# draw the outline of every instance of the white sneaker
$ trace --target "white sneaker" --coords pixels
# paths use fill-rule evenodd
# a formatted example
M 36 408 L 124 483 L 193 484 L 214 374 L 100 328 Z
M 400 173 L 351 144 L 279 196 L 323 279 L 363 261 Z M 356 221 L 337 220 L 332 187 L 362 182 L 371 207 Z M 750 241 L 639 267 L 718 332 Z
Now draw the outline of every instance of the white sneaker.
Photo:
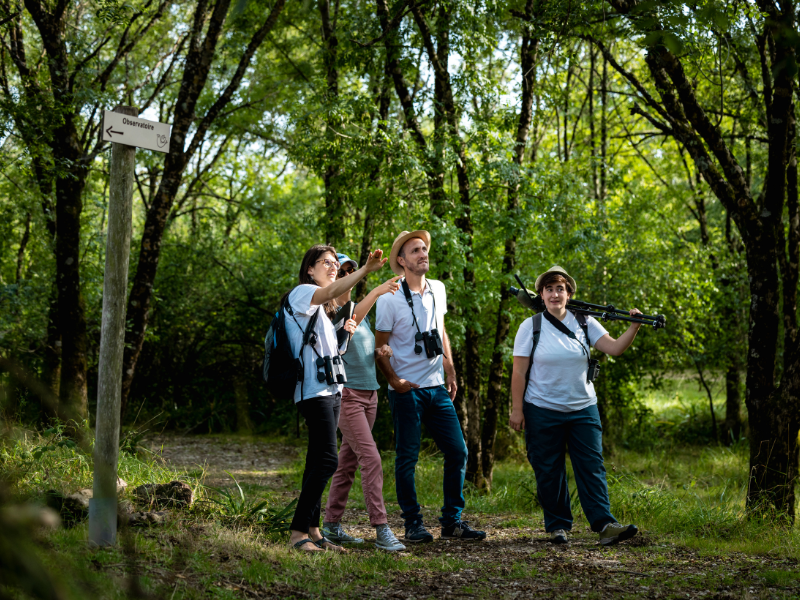
M 550 533 L 550 539 L 551 543 L 556 544 L 564 544 L 568 543 L 567 531 L 560 529 L 554 531 Z
M 406 548 L 402 543 L 401 544 L 387 524 L 384 524 L 376 526 L 376 541 L 375 546 L 380 549 L 392 552 L 406 550 Z
M 610 546 L 634 537 L 638 532 L 638 528 L 633 524 L 625 526 L 615 522 L 616 523 L 608 523 L 599 534 L 599 544 L 606 546 Z

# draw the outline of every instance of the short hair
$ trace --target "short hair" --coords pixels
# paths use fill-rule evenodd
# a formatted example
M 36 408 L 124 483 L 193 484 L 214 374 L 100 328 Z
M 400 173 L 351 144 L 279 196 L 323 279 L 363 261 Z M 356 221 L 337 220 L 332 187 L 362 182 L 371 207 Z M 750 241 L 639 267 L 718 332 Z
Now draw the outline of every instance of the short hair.
M 571 284 L 564 276 L 557 272 L 552 272 L 546 274 L 543 278 L 537 290 L 537 294 L 541 295 L 546 286 L 556 283 L 563 283 L 569 295 L 574 294 L 574 290 Z

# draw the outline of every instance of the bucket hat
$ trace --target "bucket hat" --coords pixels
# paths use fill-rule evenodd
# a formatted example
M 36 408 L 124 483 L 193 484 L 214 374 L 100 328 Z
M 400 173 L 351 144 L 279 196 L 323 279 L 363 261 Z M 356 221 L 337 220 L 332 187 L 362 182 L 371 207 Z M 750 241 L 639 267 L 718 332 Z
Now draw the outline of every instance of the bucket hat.
M 572 288 L 574 294 L 577 290 L 577 286 L 574 279 L 567 273 L 565 269 L 558 265 L 553 265 L 551 268 L 537 277 L 534 288 L 538 294 L 541 281 L 547 275 L 553 273 L 557 273 L 563 276 L 568 281 Z

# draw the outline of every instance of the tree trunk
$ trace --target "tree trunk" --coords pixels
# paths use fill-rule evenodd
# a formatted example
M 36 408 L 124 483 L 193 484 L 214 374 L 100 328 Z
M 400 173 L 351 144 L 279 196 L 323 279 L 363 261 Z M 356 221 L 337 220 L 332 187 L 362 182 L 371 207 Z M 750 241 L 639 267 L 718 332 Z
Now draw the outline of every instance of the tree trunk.
M 87 386 L 86 370 L 87 364 L 87 339 L 84 301 L 81 290 L 80 269 L 80 219 L 82 211 L 82 197 L 87 169 L 82 165 L 78 134 L 72 119 L 65 117 L 63 125 L 56 130 L 55 138 L 62 141 L 53 147 L 56 164 L 73 164 L 73 177 L 59 178 L 56 183 L 56 220 L 58 228 L 56 242 L 56 279 L 58 292 L 59 330 L 62 338 L 59 396 L 60 411 L 72 422 L 70 429 L 77 427 L 88 417 Z
M 326 210 L 323 218 L 327 244 L 334 245 L 342 243 L 345 239 L 343 189 L 341 179 L 341 169 L 339 163 L 338 140 L 334 130 L 339 124 L 329 118 L 326 123 L 327 156 L 327 164 L 323 172 L 323 180 L 325 187 L 325 200 Z M 329 112 L 338 99 L 339 92 L 338 83 L 338 39 L 336 33 L 336 14 L 331 18 L 329 0 L 319 0 L 318 6 L 321 18 L 322 39 L 324 44 L 323 55 L 327 86 L 326 100 Z
M 388 118 L 390 105 L 389 88 L 390 76 L 387 60 L 384 72 L 384 78 L 379 88 L 378 103 L 378 117 L 379 121 L 378 128 L 379 134 L 375 136 L 375 143 L 379 150 L 376 154 L 376 163 L 370 174 L 370 187 L 374 190 L 380 190 L 379 186 L 381 169 L 384 158 L 383 139 L 380 133 L 386 131 L 385 123 Z M 359 260 L 359 265 L 364 265 L 367 261 L 372 243 L 375 220 L 375 204 L 371 192 L 367 197 L 367 201 L 364 208 L 364 220 Z M 363 278 L 357 283 L 355 291 L 355 298 L 360 301 L 367 294 L 367 278 Z
M 439 44 L 438 49 L 434 47 L 431 31 L 420 7 L 415 5 L 412 11 L 436 77 L 436 81 L 442 100 L 441 106 L 435 106 L 435 110 L 442 111 L 448 130 L 446 139 L 457 156 L 456 171 L 460 204 L 460 215 L 454 222 L 461 233 L 465 263 L 463 274 L 466 294 L 475 293 L 475 282 L 470 187 L 467 156 L 459 132 L 459 111 L 455 101 L 448 70 L 450 12 L 444 4 L 438 12 L 436 37 Z M 480 393 L 481 371 L 478 330 L 470 319 L 467 324 L 465 342 L 463 348 L 466 373 L 466 409 L 468 420 L 466 440 L 469 455 L 467 467 L 467 478 L 479 489 L 485 488 L 482 465 L 481 448 L 481 397 Z
M 30 231 L 32 215 L 29 211 L 26 216 L 25 225 L 23 235 L 20 241 L 17 255 L 16 268 L 15 281 L 18 285 L 21 282 L 26 248 L 30 238 Z
M 49 297 L 46 336 L 43 363 L 43 381 L 51 391 L 54 402 L 59 396 L 61 369 L 61 349 L 62 343 L 58 321 L 59 317 L 58 304 L 58 291 L 54 284 Z M 57 416 L 58 407 L 43 403 L 41 407 L 41 418 L 44 423 Z
M 519 207 L 520 170 L 523 161 L 532 117 L 532 109 L 534 93 L 536 57 L 538 46 L 538 39 L 532 38 L 529 30 L 525 29 L 522 36 L 521 51 L 522 94 L 514 152 L 514 163 L 516 167 L 516 178 L 510 181 L 507 199 L 506 218 L 510 221 L 509 228 L 505 243 L 496 330 L 485 403 L 482 436 L 482 469 L 487 488 L 491 488 L 495 458 L 494 447 L 496 439 L 501 402 L 505 397 L 503 387 L 504 366 L 503 353 L 510 327 L 510 315 L 508 311 L 508 304 L 511 298 L 509 290 L 509 279 L 515 268 L 516 260 L 517 228 L 514 224 Z M 525 13 L 531 16 L 533 8 L 533 0 L 528 0 Z
M 728 444 L 739 440 L 741 433 L 741 394 L 740 390 L 741 380 L 738 364 L 730 364 L 726 371 L 726 416 L 723 426 L 723 441 Z
M 633 84 L 649 108 L 669 123 L 665 127 L 689 152 L 697 168 L 736 223 L 745 245 L 751 299 L 748 341 L 746 403 L 749 415 L 750 464 L 747 506 L 750 511 L 771 510 L 794 520 L 794 505 L 798 455 L 797 445 L 800 386 L 800 353 L 798 349 L 796 308 L 800 227 L 793 227 L 792 215 L 798 212 L 796 186 L 786 168 L 796 165 L 792 151 L 795 142 L 793 97 L 797 64 L 793 40 L 797 36 L 794 4 L 759 2 L 764 34 L 755 33 L 755 44 L 763 66 L 763 94 L 767 117 L 767 174 L 762 195 L 757 200 L 753 198 L 743 169 L 726 142 L 722 132 L 702 107 L 681 59 L 659 43 L 649 44 L 645 60 L 662 100 L 658 103 L 631 74 L 615 63 L 615 68 Z M 777 389 L 776 366 L 781 318 L 781 301 L 784 306 L 784 366 L 781 387 Z M 634 5 L 624 0 L 608 0 L 618 12 L 626 16 Z M 790 210 L 788 253 L 785 241 L 783 216 L 785 203 Z M 657 14 L 653 13 L 654 23 L 660 27 Z
M 229 104 L 240 85 L 255 53 L 275 24 L 285 4 L 285 0 L 277 0 L 262 26 L 253 35 L 245 51 L 240 57 L 236 70 L 227 86 L 201 119 L 195 113 L 199 97 L 205 88 L 231 0 L 218 0 L 208 17 L 209 0 L 198 0 L 194 16 L 189 46 L 181 84 L 174 110 L 169 152 L 165 158 L 163 174 L 157 191 L 147 211 L 136 271 L 127 306 L 127 316 L 129 323 L 126 334 L 121 407 L 123 418 L 127 407 L 136 367 L 143 345 L 150 314 L 150 309 L 162 242 L 167 223 L 187 165 L 203 142 L 210 127 Z M 196 132 L 186 148 L 186 138 L 191 127 Z

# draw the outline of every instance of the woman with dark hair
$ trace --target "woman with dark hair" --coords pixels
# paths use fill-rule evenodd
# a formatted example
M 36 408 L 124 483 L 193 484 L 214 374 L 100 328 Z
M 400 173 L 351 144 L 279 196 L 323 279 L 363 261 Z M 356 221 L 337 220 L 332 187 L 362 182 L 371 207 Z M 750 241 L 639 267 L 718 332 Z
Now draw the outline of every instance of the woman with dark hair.
M 345 552 L 343 548 L 324 537 L 319 530 L 322 493 L 338 465 L 336 433 L 340 410 L 342 385 L 326 377 L 327 364 L 340 357 L 336 332 L 331 321 L 338 306 L 336 299 L 344 294 L 369 273 L 379 270 L 386 262 L 380 249 L 371 253 L 365 265 L 351 276 L 337 281 L 337 275 L 340 267 L 335 248 L 325 245 L 315 245 L 306 252 L 299 271 L 299 285 L 288 294 L 282 304 L 285 310 L 286 328 L 293 354 L 299 357 L 303 365 L 303 381 L 296 387 L 294 401 L 308 428 L 309 440 L 301 491 L 290 528 L 290 546 L 306 551 L 331 550 Z M 355 332 L 356 322 L 350 318 L 344 328 L 351 333 Z M 307 345 L 303 346 L 304 334 L 313 321 L 313 331 L 309 332 Z
M 634 322 L 616 341 L 595 318 L 575 314 L 568 310 L 567 303 L 576 290 L 575 280 L 561 267 L 554 266 L 536 279 L 535 288 L 544 301 L 546 309 L 542 314 L 527 319 L 521 324 L 515 339 L 511 388 L 513 409 L 508 423 L 512 429 L 525 432 L 527 456 L 535 472 L 539 499 L 544 512 L 545 528 L 554 544 L 568 543 L 567 533 L 573 525 L 565 462 L 566 449 L 568 445 L 581 505 L 592 530 L 598 534 L 601 545 L 612 545 L 633 537 L 639 531 L 635 525 L 620 525 L 611 513 L 602 450 L 602 430 L 593 383 L 588 377 L 590 344 L 605 354 L 620 356 L 632 344 L 640 325 Z M 629 315 L 642 314 L 636 308 Z

